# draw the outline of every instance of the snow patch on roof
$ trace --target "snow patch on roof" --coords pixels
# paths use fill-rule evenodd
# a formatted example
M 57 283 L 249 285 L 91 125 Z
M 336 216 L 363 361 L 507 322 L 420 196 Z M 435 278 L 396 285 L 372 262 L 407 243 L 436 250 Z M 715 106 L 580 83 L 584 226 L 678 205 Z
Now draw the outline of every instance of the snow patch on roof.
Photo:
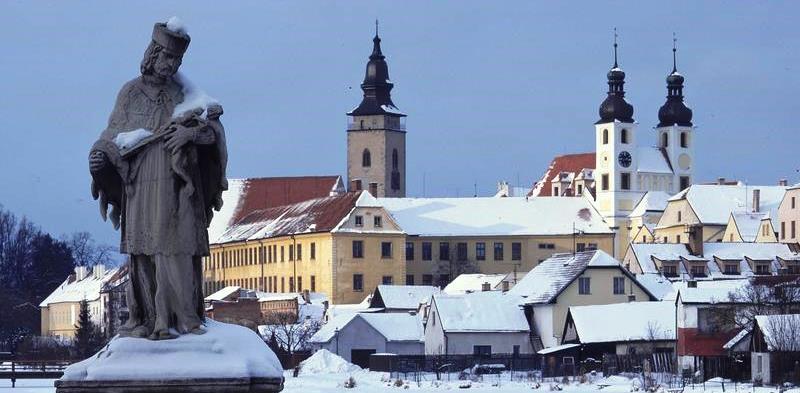
M 760 315 L 755 317 L 758 327 L 763 334 L 764 339 L 770 351 L 800 351 L 800 320 L 800 314 L 786 314 L 782 315 Z
M 488 282 L 490 289 L 494 290 L 497 289 L 508 275 L 506 274 L 478 274 L 462 274 L 458 276 L 444 288 L 443 293 L 450 295 L 458 295 L 470 292 L 477 292 L 482 291 L 483 284 Z
M 675 304 L 671 302 L 646 302 L 632 302 L 603 305 L 575 306 L 570 307 L 569 311 L 571 315 L 581 343 L 600 343 L 633 341 L 676 340 L 675 326 L 676 322 Z
M 119 268 L 106 269 L 102 276 L 98 277 L 94 274 L 89 274 L 81 280 L 75 280 L 75 276 L 71 275 L 45 299 L 40 303 L 39 307 L 47 307 L 51 304 L 70 302 L 79 302 L 83 300 L 90 301 L 97 301 L 100 297 L 100 291 L 106 283 L 113 279 Z
M 212 220 L 208 229 L 209 239 L 209 243 L 213 244 L 218 242 L 219 237 L 227 230 L 229 226 L 233 224 L 231 221 L 240 207 L 240 203 L 246 184 L 246 179 L 228 179 L 228 189 L 222 193 L 222 200 L 223 204 L 220 210 L 214 213 Z
M 432 295 L 440 293 L 440 289 L 434 286 L 400 285 L 378 285 L 376 291 L 379 293 L 386 309 L 396 309 L 415 310 L 419 308 L 420 304 L 428 304 Z M 373 304 L 378 296 L 372 296 Z M 374 307 L 376 305 L 370 304 Z
M 637 147 L 637 162 L 636 166 L 638 172 L 642 172 L 664 174 L 672 174 L 673 172 L 663 153 L 659 148 L 653 147 Z
M 442 328 L 446 332 L 523 332 L 529 330 L 529 326 L 522 309 L 518 305 L 522 299 L 507 292 L 488 291 L 471 293 L 457 296 L 451 295 L 434 295 L 433 299 Z
M 662 212 L 666 209 L 670 195 L 662 191 L 648 191 L 642 198 L 629 215 L 629 217 L 640 217 L 651 211 Z
M 720 185 L 713 184 L 709 185 L 694 185 L 671 197 L 668 201 L 675 201 L 686 198 L 703 224 L 709 224 L 726 225 L 732 212 L 745 212 L 752 211 L 753 190 L 760 189 L 760 211 L 769 213 L 770 217 L 778 217 L 778 208 L 788 187 L 782 186 Z
M 731 216 L 735 223 L 741 237 L 744 242 L 755 242 L 761 227 L 762 220 L 769 219 L 769 213 L 759 212 L 732 212 Z

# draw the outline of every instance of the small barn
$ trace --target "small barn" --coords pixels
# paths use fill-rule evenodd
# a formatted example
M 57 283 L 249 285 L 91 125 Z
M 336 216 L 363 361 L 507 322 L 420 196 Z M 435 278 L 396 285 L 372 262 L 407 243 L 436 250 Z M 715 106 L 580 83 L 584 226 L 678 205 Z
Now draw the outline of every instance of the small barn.
M 796 383 L 800 382 L 800 314 L 786 314 L 782 315 L 764 315 L 756 316 L 752 335 L 751 348 L 751 370 L 753 381 L 759 381 L 765 384 L 778 384 L 786 382 Z

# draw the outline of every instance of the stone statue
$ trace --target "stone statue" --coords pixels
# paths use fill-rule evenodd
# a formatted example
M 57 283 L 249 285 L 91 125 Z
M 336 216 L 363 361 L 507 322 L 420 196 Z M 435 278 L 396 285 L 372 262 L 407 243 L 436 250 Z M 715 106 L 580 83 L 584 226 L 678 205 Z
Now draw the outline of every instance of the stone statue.
M 119 93 L 107 127 L 92 147 L 89 158 L 93 198 L 98 199 L 103 220 L 110 219 L 116 228 L 121 228 L 121 252 L 129 255 L 131 277 L 126 294 L 131 317 L 119 331 L 122 336 L 145 337 L 156 340 L 174 338 L 184 333 L 204 334 L 201 257 L 209 255 L 207 227 L 211 220 L 212 210 L 221 208 L 221 192 L 227 188 L 225 173 L 227 158 L 224 129 L 219 120 L 222 110 L 221 106 L 194 90 L 194 86 L 177 72 L 191 39 L 177 20 L 165 23 L 155 23 L 152 38 L 140 67 L 141 75 L 125 84 Z

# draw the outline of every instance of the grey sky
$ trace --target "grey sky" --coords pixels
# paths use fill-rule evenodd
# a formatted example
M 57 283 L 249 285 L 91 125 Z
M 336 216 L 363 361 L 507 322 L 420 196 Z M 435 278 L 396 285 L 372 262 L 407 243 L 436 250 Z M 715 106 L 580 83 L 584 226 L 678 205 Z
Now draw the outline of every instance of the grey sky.
M 655 140 L 652 130 L 666 92 L 664 78 L 671 69 L 671 38 L 674 30 L 679 38 L 678 69 L 686 78 L 685 97 L 695 112 L 697 181 L 729 176 L 755 183 L 775 183 L 780 176 L 797 182 L 799 134 L 797 128 L 800 52 L 797 48 L 800 2 L 753 2 L 570 2 L 262 2 L 18 2 L 4 1 L 0 7 L 0 36 L 4 37 L 0 74 L 0 205 L 28 217 L 57 234 L 87 229 L 104 242 L 116 243 L 118 235 L 101 222 L 88 190 L 87 150 L 104 126 L 119 87 L 135 75 L 154 23 L 177 14 L 186 24 L 193 39 L 182 70 L 225 107 L 223 119 L 229 136 L 230 177 L 330 174 L 344 174 L 346 112 L 360 101 L 359 85 L 370 50 L 375 18 L 381 19 L 381 34 L 394 86 L 393 100 L 408 116 L 408 186 L 410 195 L 421 195 L 423 174 L 428 196 L 472 195 L 474 182 L 482 195 L 493 193 L 496 180 L 535 182 L 554 155 L 593 150 L 593 124 L 606 89 L 605 74 L 611 66 L 612 27 L 620 31 L 620 62 L 627 75 L 628 100 L 634 105 L 640 141 Z

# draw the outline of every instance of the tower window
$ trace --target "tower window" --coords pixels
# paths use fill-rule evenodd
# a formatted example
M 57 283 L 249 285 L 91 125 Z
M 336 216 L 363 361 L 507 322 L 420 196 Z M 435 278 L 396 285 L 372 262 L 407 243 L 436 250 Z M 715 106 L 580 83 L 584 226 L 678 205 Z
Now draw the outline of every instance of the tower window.
M 681 176 L 680 179 L 680 190 L 685 190 L 683 189 L 689 188 L 690 184 L 690 180 L 689 176 Z
M 621 132 L 621 137 L 620 137 L 622 145 L 623 144 L 628 144 L 628 130 L 626 129 L 622 129 Z
M 666 133 L 662 133 L 661 143 L 662 147 L 668 147 L 668 134 Z
M 630 173 L 621 173 L 621 179 L 620 177 L 621 182 L 620 186 L 622 190 L 630 190 L 631 186 L 630 185 Z
M 602 136 L 603 141 L 601 142 L 605 145 L 606 144 L 608 144 L 609 137 L 608 136 L 608 130 L 604 128 Z
M 609 175 L 607 174 L 603 174 L 601 178 L 601 189 L 605 191 L 609 190 Z
M 369 150 L 365 148 L 362 154 L 362 167 L 370 167 L 371 165 L 371 154 Z
M 397 149 L 393 149 L 392 156 L 392 168 L 395 170 L 397 170 L 399 166 L 399 162 L 398 153 Z
M 682 132 L 680 135 L 680 146 L 683 148 L 687 148 L 688 146 L 688 135 L 686 132 Z

